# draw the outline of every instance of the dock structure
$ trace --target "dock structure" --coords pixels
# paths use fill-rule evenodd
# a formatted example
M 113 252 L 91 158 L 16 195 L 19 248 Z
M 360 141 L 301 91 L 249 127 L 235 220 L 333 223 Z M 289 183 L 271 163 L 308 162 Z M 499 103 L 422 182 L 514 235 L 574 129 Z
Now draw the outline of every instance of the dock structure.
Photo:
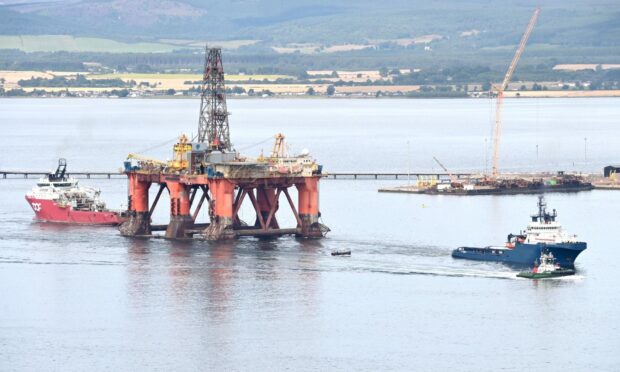
M 447 178 L 451 175 L 458 179 L 465 177 L 471 176 L 471 173 L 456 173 L 450 174 L 446 173 L 424 172 L 414 171 L 416 172 L 337 172 L 331 172 L 324 175 L 325 178 L 332 179 L 355 179 L 353 180 L 362 179 L 373 179 L 377 180 L 382 179 L 405 179 L 412 178 L 410 179 L 431 178 L 436 179 Z
M 322 174 L 322 178 L 328 180 L 388 180 L 393 179 L 397 180 L 410 178 L 417 179 L 425 177 L 439 179 L 448 178 L 450 174 L 444 173 L 433 173 L 416 171 L 407 173 L 403 172 L 395 172 L 391 173 L 383 172 L 372 172 L 366 171 L 364 172 L 331 172 Z M 102 171 L 80 171 L 78 172 L 68 172 L 67 175 L 75 178 L 96 179 L 113 179 L 126 178 L 126 173 L 118 171 L 100 172 Z M 50 172 L 38 171 L 26 171 L 0 170 L 0 175 L 1 179 L 20 178 L 30 179 L 28 178 L 46 176 Z M 471 173 L 451 174 L 457 178 L 469 177 Z
M 288 156 L 282 133 L 276 136 L 273 150 L 270 156 L 251 159 L 242 156 L 233 149 L 229 137 L 228 113 L 225 98 L 224 75 L 220 49 L 207 49 L 203 79 L 198 134 L 192 141 L 183 134 L 173 148 L 174 160 L 165 162 L 130 154 L 124 165 L 129 184 L 128 207 L 129 219 L 119 227 L 123 236 L 151 236 L 153 231 L 164 230 L 164 226 L 151 226 L 151 217 L 164 190 L 168 191 L 170 198 L 170 221 L 165 227 L 165 237 L 177 239 L 197 237 L 208 240 L 220 240 L 246 236 L 266 237 L 291 234 L 307 238 L 321 238 L 329 229 L 319 222 L 319 182 L 322 177 L 321 168 L 307 152 L 294 156 Z M 295 218 L 296 226 L 283 229 L 279 223 L 278 216 L 281 198 L 285 198 Z M 239 211 L 244 201 L 249 202 L 256 213 L 256 219 L 249 224 L 239 219 Z M 205 224 L 195 224 L 200 211 L 208 209 L 209 222 Z M 154 184 L 159 188 L 151 204 L 149 198 L 149 190 Z M 297 189 L 297 205 L 289 192 L 291 186 Z
M 109 179 L 120 178 L 125 178 L 125 173 L 118 171 L 84 171 L 80 172 L 68 172 L 65 174 L 69 177 L 90 179 L 93 178 Z M 46 176 L 51 172 L 39 171 L 11 170 L 0 170 L 0 174 L 2 179 L 16 178 L 21 178 L 28 179 L 34 177 L 42 177 Z

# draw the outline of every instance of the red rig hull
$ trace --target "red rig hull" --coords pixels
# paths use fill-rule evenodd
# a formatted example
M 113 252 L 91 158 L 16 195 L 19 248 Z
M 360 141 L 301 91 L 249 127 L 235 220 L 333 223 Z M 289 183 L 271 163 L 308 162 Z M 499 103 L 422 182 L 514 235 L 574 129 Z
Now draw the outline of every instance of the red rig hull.
M 49 222 L 86 225 L 106 225 L 113 226 L 121 224 L 125 219 L 116 212 L 110 211 L 87 211 L 73 210 L 71 206 L 59 206 L 54 200 L 46 199 L 39 199 L 26 196 L 26 199 L 32 208 L 36 215 L 36 219 L 43 222 Z

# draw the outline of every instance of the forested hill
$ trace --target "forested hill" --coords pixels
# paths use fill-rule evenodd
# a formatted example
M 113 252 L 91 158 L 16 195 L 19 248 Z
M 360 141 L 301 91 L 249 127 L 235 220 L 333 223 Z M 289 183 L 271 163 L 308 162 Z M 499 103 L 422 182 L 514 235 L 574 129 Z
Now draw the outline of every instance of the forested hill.
M 471 40 L 466 45 L 500 46 L 513 43 L 521 34 L 529 16 L 539 2 L 519 0 L 496 1 L 488 0 L 446 0 L 442 1 L 410 0 L 377 1 L 373 0 L 340 1 L 336 0 L 233 0 L 227 1 L 201 0 L 0 0 L 0 35 L 64 34 L 130 40 L 153 40 L 165 38 L 207 40 L 255 39 L 275 44 L 304 43 L 316 43 L 324 45 L 343 43 L 365 43 L 379 40 L 386 41 L 419 37 L 425 35 L 437 35 L 443 38 Z M 608 46 L 620 41 L 620 2 L 616 0 L 545 0 L 537 31 L 532 37 L 533 42 L 570 46 Z
M 546 0 L 542 2 L 525 0 L 447 0 L 439 1 L 417 0 L 346 0 L 96 0 L 0 0 L 0 69 L 56 69 L 83 70 L 85 62 L 96 62 L 115 68 L 119 66 L 134 71 L 200 69 L 200 55 L 205 44 L 222 46 L 226 52 L 227 67 L 237 70 L 290 73 L 312 69 L 376 69 L 381 67 L 443 70 L 454 68 L 491 69 L 493 80 L 503 73 L 536 6 L 541 3 L 542 11 L 518 70 L 534 80 L 549 77 L 555 64 L 619 64 L 620 58 L 620 0 Z

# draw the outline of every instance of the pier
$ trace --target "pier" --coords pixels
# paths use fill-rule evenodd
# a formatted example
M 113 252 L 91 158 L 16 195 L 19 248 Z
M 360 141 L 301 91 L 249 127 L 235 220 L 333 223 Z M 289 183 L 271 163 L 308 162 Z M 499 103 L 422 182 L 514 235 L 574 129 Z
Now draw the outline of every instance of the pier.
M 110 171 L 106 172 L 102 171 L 81 171 L 79 172 L 67 172 L 67 176 L 78 178 L 83 178 L 87 179 L 96 178 L 105 179 L 122 178 L 126 178 L 125 173 L 118 171 Z M 2 179 L 17 178 L 23 178 L 25 179 L 43 177 L 50 173 L 51 171 L 46 172 L 44 171 L 27 171 L 19 170 L 15 171 L 7 170 L 0 170 L 0 175 Z
M 436 179 L 445 178 L 449 178 L 451 174 L 445 173 L 423 172 L 331 172 L 323 175 L 323 176 L 328 179 L 397 179 L 395 180 L 412 178 L 417 179 L 426 177 Z M 452 176 L 458 178 L 468 177 L 472 173 L 453 173 Z
M 323 179 L 344 180 L 397 180 L 416 179 L 424 177 L 439 179 L 444 178 L 448 178 L 450 175 L 446 173 L 418 172 L 330 172 L 322 175 Z M 67 175 L 75 178 L 90 179 L 126 179 L 126 173 L 119 171 L 80 171 L 76 172 L 68 172 Z M 26 179 L 42 177 L 50 173 L 45 171 L 5 170 L 0 170 L 0 177 L 3 179 L 10 179 L 21 178 Z M 458 178 L 468 177 L 472 173 L 455 173 L 451 175 Z

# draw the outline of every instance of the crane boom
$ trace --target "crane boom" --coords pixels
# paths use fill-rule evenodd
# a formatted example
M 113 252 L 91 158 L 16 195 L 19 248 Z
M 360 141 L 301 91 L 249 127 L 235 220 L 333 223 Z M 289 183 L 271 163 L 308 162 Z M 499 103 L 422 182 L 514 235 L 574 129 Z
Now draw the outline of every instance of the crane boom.
M 165 166 L 168 164 L 165 162 L 157 159 L 144 156 L 132 153 L 130 153 L 127 157 L 127 159 L 135 159 L 135 160 L 160 166 Z
M 503 91 L 507 88 L 508 84 L 511 79 L 517 64 L 523 51 L 524 51 L 526 44 L 535 25 L 538 17 L 540 13 L 540 8 L 536 8 L 528 24 L 513 58 L 502 83 L 500 90 Z
M 499 171 L 499 146 L 500 142 L 502 125 L 501 126 L 503 98 L 503 94 L 509 83 L 515 70 L 521 55 L 524 50 L 530 35 L 536 23 L 538 16 L 540 13 L 540 8 L 536 8 L 528 24 L 515 53 L 501 85 L 497 89 L 495 124 L 493 142 L 493 165 L 492 174 L 493 178 L 497 178 Z
M 455 178 L 451 172 L 434 156 L 433 157 L 434 161 L 447 173 L 450 178 L 451 182 L 454 182 L 454 178 Z

